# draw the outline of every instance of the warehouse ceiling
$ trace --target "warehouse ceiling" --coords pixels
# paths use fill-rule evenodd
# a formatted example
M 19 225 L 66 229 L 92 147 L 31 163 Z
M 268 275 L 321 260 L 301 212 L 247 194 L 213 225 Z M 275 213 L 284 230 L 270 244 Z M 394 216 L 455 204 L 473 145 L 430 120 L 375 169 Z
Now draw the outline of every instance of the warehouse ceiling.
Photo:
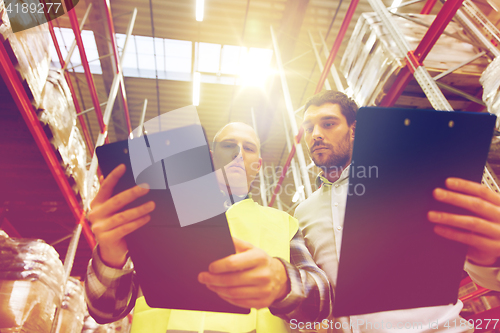
M 328 51 L 332 47 L 350 3 L 349 1 L 303 0 L 205 0 L 204 21 L 198 23 L 195 18 L 196 0 L 183 1 L 165 0 L 111 1 L 111 7 L 116 34 L 125 34 L 134 8 L 137 8 L 137 17 L 132 34 L 138 38 L 142 35 L 159 39 L 188 41 L 193 43 L 192 72 L 200 62 L 197 43 L 207 43 L 273 50 L 271 26 L 275 31 L 285 69 L 292 105 L 296 111 L 313 94 L 321 74 L 312 48 L 309 33 L 314 39 L 323 62 L 327 62 L 319 35 L 325 36 Z M 283 91 L 276 64 L 276 59 L 273 53 L 270 76 L 258 87 L 227 83 L 221 73 L 205 73 L 201 84 L 200 103 L 197 109 L 209 139 L 225 124 L 232 121 L 242 121 L 253 125 L 252 110 L 254 110 L 256 127 L 262 143 L 262 154 L 268 183 L 273 183 L 272 172 L 273 168 L 284 164 L 288 154 L 283 117 L 286 111 Z M 139 125 L 145 98 L 147 102 L 146 121 L 166 112 L 192 104 L 193 85 L 190 72 L 187 80 L 164 79 L 168 74 L 158 72 L 148 78 L 125 76 L 125 88 L 132 129 Z M 111 51 L 108 29 L 102 0 L 81 0 L 76 9 L 80 22 L 89 4 L 93 6 L 84 30 L 93 30 L 103 74 L 93 74 L 100 103 L 106 102 L 115 71 L 113 57 L 106 57 Z M 123 102 L 118 93 L 109 128 L 110 142 L 126 138 L 128 134 L 123 108 Z M 72 78 L 82 110 L 91 108 L 93 103 L 83 73 L 72 73 Z M 355 25 L 361 13 L 373 11 L 366 0 L 360 0 L 334 63 L 339 69 L 340 61 Z M 417 86 L 412 88 L 412 95 L 407 105 L 428 107 L 425 96 Z M 94 141 L 100 131 L 94 111 L 86 114 Z M 419 13 L 425 1 L 398 9 L 399 13 Z M 55 22 L 55 27 L 72 28 L 66 14 Z M 287 205 L 292 206 L 291 200 L 294 193 L 284 193 L 281 198 Z M 330 74 L 327 80 L 335 90 L 334 81 Z M 441 6 L 438 2 L 432 13 L 437 13 Z M 127 50 L 126 57 L 135 57 L 133 53 Z M 146 65 L 141 63 L 137 54 L 137 67 Z M 392 5 L 392 0 L 384 0 L 387 6 Z M 68 46 L 72 41 L 66 41 L 60 47 Z M 311 180 L 317 171 L 311 168 Z M 292 177 L 288 176 L 285 182 L 292 182 Z M 133 52 L 141 53 L 138 46 Z M 311 163 L 306 153 L 307 164 Z M 300 116 L 296 120 L 300 125 Z M 77 60 L 70 67 L 78 64 Z
M 205 0 L 204 21 L 198 23 L 195 18 L 196 1 L 152 0 L 129 1 L 122 0 L 110 2 L 116 34 L 125 34 L 134 8 L 137 8 L 137 16 L 132 34 L 136 36 L 144 36 L 201 43 L 208 43 L 274 50 L 270 30 L 272 26 L 276 34 L 284 65 L 293 108 L 298 109 L 315 90 L 320 74 L 312 47 L 309 32 L 314 39 L 323 62 L 327 62 L 319 35 L 325 36 L 328 51 L 333 44 L 350 3 L 349 1 L 304 0 Z M 285 137 L 283 115 L 286 111 L 282 87 L 273 53 L 270 75 L 260 87 L 255 87 L 237 84 L 210 83 L 202 81 L 198 113 L 210 139 L 225 124 L 231 121 L 242 121 L 253 125 L 251 109 L 254 110 L 257 130 L 262 142 L 262 154 L 268 177 L 268 182 L 272 182 L 272 166 L 283 165 L 288 154 Z M 132 128 L 138 127 L 145 99 L 147 103 L 146 121 L 168 111 L 192 104 L 192 81 L 145 78 L 125 76 L 125 87 Z M 89 4 L 93 6 L 83 30 L 93 30 L 101 62 L 102 73 L 93 75 L 101 104 L 106 102 L 115 71 L 112 57 L 104 57 L 111 51 L 103 1 L 99 0 L 80 1 L 76 9 L 80 22 Z M 123 111 L 123 102 L 118 94 L 109 128 L 110 142 L 125 138 L 128 133 Z M 83 73 L 73 73 L 72 78 L 82 110 L 91 108 L 93 103 Z M 349 38 L 360 14 L 372 11 L 366 0 L 360 0 L 334 63 L 338 67 Z M 95 142 L 99 128 L 94 111 L 86 115 Z M 71 28 L 68 16 L 63 16 L 54 23 L 56 27 Z M 420 12 L 422 2 L 404 8 L 399 11 Z M 291 205 L 292 192 L 281 197 L 287 204 Z M 334 87 L 333 76 L 329 75 L 328 82 Z M 66 40 L 60 47 L 69 46 L 71 41 Z M 221 73 L 215 73 L 212 82 L 217 82 L 217 76 Z M 69 66 L 79 65 L 77 60 Z M 196 65 L 193 60 L 193 71 Z

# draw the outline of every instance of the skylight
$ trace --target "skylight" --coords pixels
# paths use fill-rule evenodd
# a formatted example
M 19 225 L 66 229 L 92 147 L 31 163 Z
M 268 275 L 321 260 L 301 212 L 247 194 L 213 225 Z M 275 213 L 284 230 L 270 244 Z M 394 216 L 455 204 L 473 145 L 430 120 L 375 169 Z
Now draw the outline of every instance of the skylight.
M 192 70 L 201 73 L 201 81 L 224 84 L 242 84 L 259 85 L 266 79 L 270 72 L 269 67 L 273 52 L 269 49 L 253 48 L 247 49 L 246 47 L 199 42 L 195 42 L 195 54 L 193 55 L 193 42 L 187 41 L 132 35 L 129 39 L 122 67 L 124 75 L 130 77 L 155 78 L 171 80 L 186 81 L 192 81 Z M 92 74 L 102 74 L 101 68 L 96 45 L 93 32 L 85 29 L 82 33 L 82 37 Z M 56 29 L 56 35 L 64 58 L 74 38 L 73 30 L 64 28 Z M 122 34 L 116 34 L 117 45 L 120 53 L 124 45 L 126 36 Z M 71 67 L 81 63 L 77 47 L 71 58 Z M 59 61 L 54 47 L 52 44 L 52 59 L 57 66 Z M 83 73 L 83 66 L 77 66 L 74 71 Z M 194 63 L 192 57 L 196 56 Z
M 95 74 L 102 74 L 102 70 L 98 58 L 99 57 L 93 32 L 88 30 L 83 30 L 81 35 L 91 72 Z M 65 28 L 55 28 L 55 34 L 63 57 L 65 60 L 70 47 L 75 38 L 72 30 Z M 70 64 L 68 64 L 68 68 L 81 64 L 81 62 L 78 47 L 75 47 L 75 49 L 70 60 Z M 51 47 L 52 61 L 58 65 L 60 64 L 54 45 L 51 42 Z M 74 68 L 76 72 L 80 73 L 84 72 L 83 66 L 79 66 Z
M 198 69 L 198 71 L 208 73 L 218 73 L 219 71 L 221 52 L 221 44 L 203 43 L 199 43 Z

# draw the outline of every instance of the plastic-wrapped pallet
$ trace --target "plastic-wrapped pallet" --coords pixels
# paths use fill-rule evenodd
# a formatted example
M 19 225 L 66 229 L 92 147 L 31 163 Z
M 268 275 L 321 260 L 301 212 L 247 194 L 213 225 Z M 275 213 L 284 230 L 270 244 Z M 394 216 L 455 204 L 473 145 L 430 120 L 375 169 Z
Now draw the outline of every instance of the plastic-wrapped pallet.
M 76 113 L 70 91 L 64 76 L 59 70 L 52 68 L 48 72 L 48 77 L 42 92 L 42 99 L 38 111 L 38 119 L 45 125 L 44 129 L 49 139 L 56 149 L 68 145 L 72 129 L 76 124 Z
M 392 85 L 399 72 L 405 65 L 404 59 L 398 56 L 399 52 L 396 44 L 380 21 L 376 13 L 363 13 L 360 17 L 354 30 L 341 62 L 340 68 L 346 78 L 355 100 L 360 106 L 373 105 L 378 105 Z M 477 49 L 469 44 L 443 34 L 439 38 L 431 53 L 427 56 L 424 62 L 425 67 L 431 72 L 442 72 L 471 58 L 479 53 Z M 392 17 L 395 23 L 404 36 L 411 49 L 415 49 L 426 32 L 428 28 L 400 17 Z M 456 73 L 478 77 L 487 66 L 487 59 L 480 59 L 463 67 Z M 457 35 L 464 40 L 469 40 L 458 24 L 451 22 L 446 29 L 448 33 Z M 413 18 L 428 24 L 433 22 L 435 15 L 408 14 Z
M 500 57 L 496 57 L 490 64 L 486 69 L 481 77 L 480 81 L 483 87 L 483 100 L 487 106 L 488 112 L 493 113 L 500 117 Z M 500 118 L 497 118 L 497 128 L 500 128 Z
M 57 324 L 56 333 L 81 333 L 83 327 L 84 319 L 86 312 L 86 304 L 84 298 L 84 288 L 81 282 L 77 278 L 70 277 L 66 285 L 65 291 L 61 307 Z
M 487 107 L 488 112 L 496 114 L 498 116 L 496 126 L 497 130 L 500 129 L 500 104 L 500 57 L 496 57 L 490 64 L 484 72 L 480 80 L 483 87 L 483 100 Z M 488 156 L 488 161 L 495 171 L 500 168 L 500 163 L 498 162 L 500 159 L 500 137 L 494 135 Z
M 62 263 L 53 247 L 40 240 L 7 238 L 3 233 L 0 237 L 0 333 L 34 332 L 41 333 L 49 333 L 54 319 L 55 310 L 61 303 L 64 271 Z
M 27 30 L 21 31 L 14 34 L 7 13 L 3 0 L 0 0 L 0 5 L 4 10 L 0 10 L 0 42 L 2 42 L 16 70 L 20 74 L 25 89 L 34 106 L 37 108 L 41 101 L 41 94 L 48 76 L 50 60 L 50 44 L 51 40 L 47 24 L 43 24 L 35 26 Z M 28 14 L 18 15 L 19 20 L 39 20 L 38 16 L 29 16 Z M 16 4 L 19 0 L 11 0 L 11 6 Z M 13 27 L 17 23 L 13 21 L 12 23 Z M 22 5 L 22 0 L 17 3 Z M 27 22 L 20 22 L 21 25 Z
M 94 175 L 94 178 L 92 182 L 92 186 L 90 190 L 90 195 L 86 192 L 88 192 L 87 185 L 84 189 L 83 196 L 84 203 L 86 198 L 90 198 L 90 199 L 94 198 L 97 194 L 100 188 L 100 183 L 97 175 Z
M 59 151 L 65 168 L 65 172 L 75 192 L 80 195 L 82 200 L 84 197 L 87 171 L 86 167 L 87 159 L 85 143 L 78 127 L 74 126 L 71 130 L 68 142 L 68 145 L 59 147 Z
M 58 151 L 62 161 L 62 165 L 76 194 L 80 196 L 82 199 L 86 197 L 86 188 L 85 184 L 86 170 L 86 147 L 79 130 L 76 126 L 76 113 L 70 91 L 64 76 L 60 70 L 51 68 L 42 95 L 42 100 L 38 112 L 38 118 L 44 126 L 44 131 L 54 147 Z

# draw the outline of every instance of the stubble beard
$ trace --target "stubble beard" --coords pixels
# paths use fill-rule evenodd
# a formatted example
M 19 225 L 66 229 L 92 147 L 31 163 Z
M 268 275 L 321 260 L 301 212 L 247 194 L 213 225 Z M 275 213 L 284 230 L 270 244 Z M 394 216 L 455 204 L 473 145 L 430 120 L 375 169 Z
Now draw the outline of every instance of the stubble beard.
M 330 144 L 326 145 L 329 149 L 329 154 L 326 156 L 324 156 L 320 159 L 311 152 L 310 151 L 310 155 L 315 165 L 323 170 L 324 175 L 329 175 L 333 178 L 338 178 L 351 159 L 352 148 L 352 144 L 350 139 L 349 131 L 340 142 L 335 146 Z

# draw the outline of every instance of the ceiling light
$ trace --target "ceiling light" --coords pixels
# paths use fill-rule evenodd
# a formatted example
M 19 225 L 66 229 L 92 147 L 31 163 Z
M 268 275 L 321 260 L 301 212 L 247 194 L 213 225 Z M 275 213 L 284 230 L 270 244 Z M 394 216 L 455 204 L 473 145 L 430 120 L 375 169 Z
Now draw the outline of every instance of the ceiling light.
M 204 0 L 196 0 L 196 20 L 200 22 L 203 21 L 204 15 Z
M 197 72 L 195 72 L 193 76 L 193 105 L 195 106 L 199 106 L 200 99 L 200 95 L 201 77 L 201 73 Z
M 245 47 L 242 51 L 242 54 L 240 64 L 240 79 L 242 85 L 253 86 L 263 86 L 265 83 L 267 78 L 272 72 L 270 65 L 273 50 L 256 48 L 251 48 L 248 52 Z

